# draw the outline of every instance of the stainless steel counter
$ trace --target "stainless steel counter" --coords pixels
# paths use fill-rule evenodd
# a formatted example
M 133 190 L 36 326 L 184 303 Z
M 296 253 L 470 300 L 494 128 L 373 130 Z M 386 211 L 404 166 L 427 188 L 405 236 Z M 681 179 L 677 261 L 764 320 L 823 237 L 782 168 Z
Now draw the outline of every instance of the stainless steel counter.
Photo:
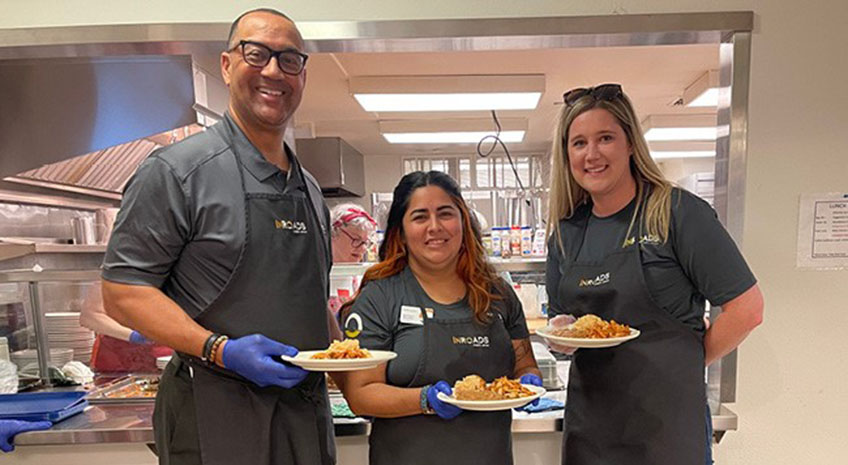
M 15 444 L 20 446 L 35 445 L 55 445 L 117 443 L 153 443 L 153 432 L 152 423 L 153 403 L 146 404 L 103 404 L 90 406 L 81 414 L 74 416 L 56 424 L 49 430 L 24 433 L 15 437 Z M 512 431 L 516 433 L 539 433 L 558 432 L 563 430 L 562 410 L 535 414 L 518 413 L 514 415 Z M 370 424 L 366 419 L 335 419 L 335 432 L 337 437 L 350 436 L 364 436 L 370 432 Z M 737 415 L 723 405 L 717 414 L 712 415 L 714 428 L 719 435 L 728 430 L 735 430 L 737 426 Z
M 83 413 L 76 415 L 58 423 L 48 430 L 24 433 L 15 437 L 15 445 L 57 445 L 111 443 L 154 443 L 152 419 L 154 404 L 150 403 L 120 404 L 101 404 L 89 406 Z M 335 432 L 337 436 L 367 435 L 370 428 L 368 421 L 363 419 L 336 419 Z

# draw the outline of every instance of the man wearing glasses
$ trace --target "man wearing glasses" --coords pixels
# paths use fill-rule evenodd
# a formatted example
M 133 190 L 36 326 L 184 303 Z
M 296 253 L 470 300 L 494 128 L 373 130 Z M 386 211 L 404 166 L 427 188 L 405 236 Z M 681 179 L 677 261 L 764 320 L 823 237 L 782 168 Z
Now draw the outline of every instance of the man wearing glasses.
M 276 10 L 256 9 L 235 19 L 221 61 L 222 76 L 230 89 L 229 108 L 223 120 L 205 132 L 150 154 L 127 186 L 104 261 L 103 290 L 105 309 L 115 320 L 177 351 L 162 376 L 154 414 L 155 441 L 161 464 L 334 464 L 335 457 L 332 423 L 323 373 L 308 373 L 279 359 L 302 350 L 326 348 L 331 336 L 341 339 L 338 329 L 326 309 L 330 266 L 329 215 L 316 181 L 304 171 L 282 137 L 301 99 L 306 78 L 304 42 L 293 21 Z

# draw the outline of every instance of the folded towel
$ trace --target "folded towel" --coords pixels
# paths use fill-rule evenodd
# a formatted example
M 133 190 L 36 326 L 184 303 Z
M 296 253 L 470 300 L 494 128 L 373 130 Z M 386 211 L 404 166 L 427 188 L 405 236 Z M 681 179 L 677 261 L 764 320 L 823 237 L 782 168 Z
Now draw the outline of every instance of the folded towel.
M 530 413 L 534 413 L 552 410 L 564 409 L 564 403 L 560 401 L 544 397 L 539 399 L 538 405 L 534 406 L 531 403 L 517 409 L 515 410 L 524 411 Z
M 354 418 L 355 416 L 351 410 L 346 402 L 331 402 L 331 408 L 332 416 L 338 418 L 342 417 L 347 418 Z

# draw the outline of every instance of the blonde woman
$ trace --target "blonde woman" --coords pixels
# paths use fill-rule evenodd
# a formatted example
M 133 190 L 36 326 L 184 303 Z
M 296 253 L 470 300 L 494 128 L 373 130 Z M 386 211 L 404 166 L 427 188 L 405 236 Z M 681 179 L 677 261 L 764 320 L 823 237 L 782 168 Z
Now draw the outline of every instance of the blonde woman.
M 570 465 L 603 464 L 651 465 L 711 463 L 709 411 L 705 407 L 704 367 L 732 351 L 762 321 L 763 299 L 753 274 L 708 203 L 666 181 L 651 157 L 632 104 L 617 83 L 566 91 L 554 141 L 549 220 L 549 250 L 546 276 L 551 315 L 561 315 L 553 323 L 590 313 L 641 329 L 641 337 L 611 349 L 577 349 L 556 346 L 557 350 L 574 353 L 569 380 L 562 462 Z M 723 311 L 708 330 L 703 317 L 706 300 Z

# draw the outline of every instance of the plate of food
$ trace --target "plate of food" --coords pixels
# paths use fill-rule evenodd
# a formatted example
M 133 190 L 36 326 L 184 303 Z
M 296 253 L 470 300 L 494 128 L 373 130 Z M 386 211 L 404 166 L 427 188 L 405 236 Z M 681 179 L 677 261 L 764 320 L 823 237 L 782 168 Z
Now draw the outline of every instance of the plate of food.
M 323 350 L 301 351 L 295 357 L 285 356 L 280 357 L 283 361 L 291 363 L 309 371 L 320 371 L 327 372 L 361 370 L 374 368 L 397 357 L 396 352 L 360 348 L 358 339 L 346 339 L 342 341 L 333 341 L 329 348 Z
M 640 335 L 640 331 L 627 325 L 618 323 L 613 320 L 608 322 L 593 314 L 583 315 L 573 323 L 563 327 L 556 327 L 546 326 L 536 330 L 536 334 L 553 343 L 580 348 L 605 348 L 617 346 L 627 341 L 634 339 Z
M 506 410 L 523 406 L 544 395 L 546 391 L 543 387 L 533 385 L 523 384 L 516 380 L 505 377 L 498 378 L 487 384 L 484 379 L 477 375 L 469 375 L 456 382 L 453 388 L 453 394 L 449 396 L 440 392 L 437 397 L 442 401 L 456 406 L 465 410 L 482 411 L 489 411 Z

